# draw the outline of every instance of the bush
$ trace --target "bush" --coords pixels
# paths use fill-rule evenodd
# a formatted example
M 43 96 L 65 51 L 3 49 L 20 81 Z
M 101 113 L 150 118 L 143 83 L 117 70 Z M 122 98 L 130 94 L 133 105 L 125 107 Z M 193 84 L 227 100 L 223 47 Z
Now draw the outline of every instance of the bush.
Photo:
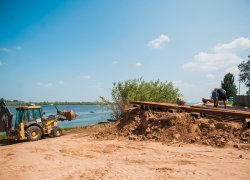
M 140 78 L 138 79 L 127 80 L 123 82 L 113 83 L 113 87 L 114 86 L 111 90 L 111 96 L 112 102 L 108 100 L 101 96 L 100 95 L 101 102 L 98 103 L 101 104 L 105 104 L 107 108 L 108 109 L 112 111 L 111 116 L 112 119 L 118 119 L 121 114 L 128 108 L 132 106 L 129 101 L 140 101 L 155 102 L 176 103 L 177 96 L 178 97 L 183 95 L 180 93 L 178 88 L 174 88 L 173 83 L 171 82 L 160 82 L 160 80 L 147 82 L 141 78 Z
M 7 139 L 7 138 L 6 134 L 2 134 L 4 135 L 0 135 L 0 140 L 3 139 Z

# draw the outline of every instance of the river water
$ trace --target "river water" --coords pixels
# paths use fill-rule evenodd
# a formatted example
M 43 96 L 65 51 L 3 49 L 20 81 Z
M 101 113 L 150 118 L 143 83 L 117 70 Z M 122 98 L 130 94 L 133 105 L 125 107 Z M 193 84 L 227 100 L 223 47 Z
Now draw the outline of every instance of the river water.
M 67 127 L 71 127 L 82 126 L 91 125 L 95 124 L 100 121 L 105 121 L 110 118 L 110 111 L 106 111 L 103 106 L 93 105 L 82 105 L 78 106 L 57 106 L 57 107 L 60 111 L 67 110 L 65 111 L 69 111 L 72 109 L 75 114 L 79 115 L 80 116 L 76 119 L 71 121 L 58 121 L 58 125 L 62 128 Z M 44 116 L 55 115 L 57 111 L 55 107 L 53 106 L 47 105 L 49 106 L 42 106 L 43 112 L 47 113 Z M 16 109 L 14 109 L 18 107 L 9 107 L 10 110 L 13 115 L 14 115 L 13 120 L 13 124 L 14 124 L 16 117 Z M 90 111 L 92 111 L 95 113 L 90 113 Z M 0 131 L 0 134 L 4 134 L 6 133 L 1 133 Z

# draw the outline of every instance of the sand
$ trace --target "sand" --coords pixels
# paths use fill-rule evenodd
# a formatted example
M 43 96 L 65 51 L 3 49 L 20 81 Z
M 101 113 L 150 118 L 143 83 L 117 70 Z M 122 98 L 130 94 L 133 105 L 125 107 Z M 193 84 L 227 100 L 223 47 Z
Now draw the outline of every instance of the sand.
M 139 125 L 146 120 L 141 117 L 145 116 L 137 112 L 130 112 L 132 116 L 128 116 L 115 125 L 106 124 L 90 126 L 82 128 L 79 127 L 68 132 L 64 131 L 62 137 L 54 138 L 50 136 L 44 137 L 41 140 L 32 142 L 26 141 L 0 140 L 0 180 L 19 179 L 49 179 L 66 179 L 145 179 L 250 179 L 250 154 L 248 148 L 240 148 L 241 140 L 230 144 L 228 140 L 223 139 L 224 144 L 217 145 L 215 139 L 209 143 L 204 144 L 203 140 L 197 140 L 191 141 L 193 137 L 208 137 L 210 132 L 218 132 L 223 135 L 223 125 L 216 130 L 216 125 L 218 122 L 212 121 L 207 125 L 204 119 L 194 119 L 184 114 L 180 115 L 180 122 L 183 122 L 184 115 L 193 124 L 190 128 L 198 124 L 198 130 L 194 132 L 194 136 L 188 136 L 191 138 L 178 137 L 176 133 L 166 134 L 166 126 L 159 123 L 154 125 L 144 124 L 146 129 L 150 128 L 150 133 L 138 130 L 138 127 L 143 128 Z M 167 129 L 175 129 L 181 137 L 182 130 L 188 128 L 185 123 L 170 123 Z M 239 138 L 237 134 L 234 134 L 228 124 L 225 130 L 230 134 L 232 139 Z M 234 123 L 230 123 L 232 127 L 241 128 L 238 124 Z M 208 131 L 204 134 L 202 129 L 207 127 Z M 209 129 L 211 124 L 215 125 L 215 128 Z M 162 138 L 164 133 L 167 138 Z M 240 145 L 238 147 L 234 146 L 236 144 Z

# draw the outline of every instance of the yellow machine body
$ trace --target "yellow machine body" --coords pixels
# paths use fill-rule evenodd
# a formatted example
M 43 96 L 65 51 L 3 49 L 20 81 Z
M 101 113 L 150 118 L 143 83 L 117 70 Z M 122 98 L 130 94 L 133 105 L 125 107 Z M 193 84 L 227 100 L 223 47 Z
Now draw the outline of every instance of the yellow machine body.
M 0 132 L 6 132 L 7 138 L 10 139 L 16 139 L 21 140 L 26 138 L 31 141 L 39 140 L 42 135 L 49 134 L 53 135 L 55 137 L 59 137 L 62 133 L 62 129 L 58 125 L 58 120 L 60 121 L 69 120 L 73 120 L 79 116 L 73 112 L 71 108 L 70 112 L 65 110 L 62 112 L 55 107 L 57 111 L 56 115 L 50 115 L 46 117 L 43 117 L 44 114 L 41 106 L 28 106 L 20 107 L 16 108 L 17 112 L 16 113 L 16 118 L 13 123 L 13 115 L 8 108 L 7 104 L 6 104 L 4 99 L 0 99 L 0 106 L 1 109 L 0 114 Z
M 52 131 L 54 126 L 58 126 L 57 120 L 53 119 L 48 119 L 50 120 L 43 121 L 43 125 L 44 125 L 43 131 L 44 133 L 42 134 L 51 134 L 51 130 Z

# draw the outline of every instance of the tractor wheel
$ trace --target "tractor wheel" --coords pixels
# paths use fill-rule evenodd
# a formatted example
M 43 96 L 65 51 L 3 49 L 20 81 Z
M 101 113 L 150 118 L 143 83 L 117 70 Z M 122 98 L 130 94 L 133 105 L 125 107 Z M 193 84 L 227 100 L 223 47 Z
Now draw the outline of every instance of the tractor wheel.
M 28 140 L 31 141 L 36 141 L 40 139 L 41 139 L 42 133 L 41 129 L 39 127 L 35 126 L 33 126 L 29 127 L 26 131 L 26 135 Z
M 60 137 L 62 134 L 62 129 L 59 127 L 57 127 L 53 130 L 52 135 L 55 137 Z

